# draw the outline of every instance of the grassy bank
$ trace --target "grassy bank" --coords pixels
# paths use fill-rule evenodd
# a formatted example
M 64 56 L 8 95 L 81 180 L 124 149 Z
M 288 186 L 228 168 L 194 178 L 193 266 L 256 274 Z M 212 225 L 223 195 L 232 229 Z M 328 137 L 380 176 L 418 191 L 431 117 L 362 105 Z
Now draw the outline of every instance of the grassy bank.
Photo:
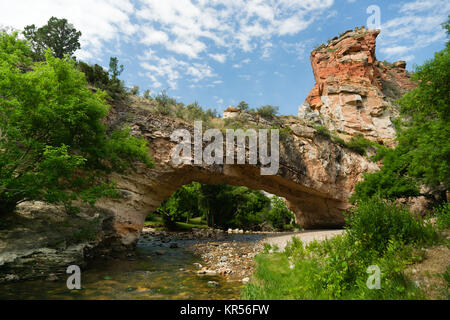
M 296 300 L 309 299 L 426 299 L 427 295 L 423 289 L 404 272 L 409 266 L 421 263 L 426 256 L 426 250 L 438 245 L 449 245 L 448 240 L 442 237 L 443 232 L 448 232 L 449 208 L 448 204 L 440 212 L 435 225 L 419 218 L 415 218 L 405 209 L 393 204 L 378 200 L 372 200 L 358 206 L 348 218 L 346 231 L 343 235 L 321 242 L 313 242 L 306 245 L 294 237 L 283 252 L 277 252 L 276 248 L 266 247 L 264 251 L 255 258 L 257 266 L 252 280 L 243 290 L 243 299 L 292 299 Z M 373 280 L 374 270 L 380 270 L 380 289 L 369 289 L 368 284 L 377 284 Z M 447 272 L 438 276 L 446 279 L 446 288 L 443 288 L 441 298 L 448 298 L 448 267 Z

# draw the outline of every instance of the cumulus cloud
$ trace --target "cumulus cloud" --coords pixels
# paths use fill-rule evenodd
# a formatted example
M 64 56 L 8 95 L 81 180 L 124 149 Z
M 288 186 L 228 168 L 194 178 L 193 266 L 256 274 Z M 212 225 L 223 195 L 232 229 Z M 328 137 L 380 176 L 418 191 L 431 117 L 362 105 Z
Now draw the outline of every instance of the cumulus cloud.
M 130 17 L 134 12 L 134 6 L 130 0 L 85 0 L 69 1 L 41 0 L 37 1 L 31 0 L 17 0 L 13 1 L 1 0 L 0 20 L 4 25 L 11 26 L 18 29 L 23 29 L 26 25 L 33 24 L 40 26 L 46 23 L 51 16 L 55 16 L 59 18 L 67 18 L 76 28 L 82 32 L 81 42 L 83 50 L 76 53 L 83 58 L 93 58 L 103 50 L 105 42 L 121 39 L 127 40 L 138 31 L 138 26 L 132 23 Z
M 100 60 L 100 56 L 113 47 L 116 55 L 124 41 L 143 46 L 149 56 L 142 56 L 147 75 L 151 73 L 150 80 L 160 87 L 165 80 L 175 87 L 178 80 L 186 76 L 196 83 L 202 79 L 214 77 L 214 72 L 204 59 L 207 58 L 225 64 L 230 52 L 238 50 L 249 52 L 259 47 L 263 52 L 262 57 L 269 57 L 270 47 L 274 37 L 293 35 L 307 28 L 327 9 L 333 5 L 334 0 L 142 0 L 80 0 L 76 1 L 62 0 L 1 0 L 0 21 L 5 25 L 21 29 L 28 24 L 44 25 L 51 16 L 64 17 L 74 24 L 83 34 L 81 40 L 83 49 L 76 53 L 79 58 Z M 162 56 L 157 58 L 156 52 Z
M 400 5 L 398 11 L 400 15 L 383 23 L 381 27 L 382 31 L 378 40 L 380 47 L 380 51 L 389 58 L 408 60 L 414 59 L 414 55 L 409 54 L 405 58 L 404 54 L 411 53 L 418 49 L 424 48 L 436 42 L 444 42 L 446 38 L 445 32 L 441 27 L 441 23 L 446 21 L 448 12 L 450 12 L 450 3 L 446 0 L 418 0 Z
M 223 63 L 225 63 L 227 56 L 226 54 L 209 54 L 210 57 L 218 62 Z

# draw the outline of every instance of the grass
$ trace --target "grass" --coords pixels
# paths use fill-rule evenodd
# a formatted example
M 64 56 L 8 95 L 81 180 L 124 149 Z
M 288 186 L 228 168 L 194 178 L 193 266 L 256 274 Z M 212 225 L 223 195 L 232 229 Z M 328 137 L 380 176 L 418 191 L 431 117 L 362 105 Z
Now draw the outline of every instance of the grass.
M 209 227 L 205 224 L 188 223 L 180 222 L 176 222 L 176 230 L 183 231 L 190 231 L 194 228 L 207 228 Z
M 189 223 L 181 222 L 176 222 L 174 226 L 169 230 L 173 231 L 192 231 L 193 228 L 208 228 L 207 224 L 203 221 L 201 217 L 198 217 L 194 218 L 190 218 Z M 154 215 L 150 215 L 147 219 L 144 224 L 145 226 L 153 228 L 162 230 L 166 230 L 167 228 L 164 224 L 164 222 L 161 216 Z
M 255 258 L 256 266 L 252 281 L 245 286 L 241 296 L 245 299 L 265 300 L 267 299 L 282 300 L 335 299 L 387 300 L 406 299 L 426 299 L 425 291 L 414 283 L 405 271 L 408 266 L 423 262 L 425 255 L 424 249 L 442 242 L 435 230 L 431 230 L 431 224 L 422 220 L 418 220 L 401 207 L 389 202 L 374 199 L 356 208 L 347 219 L 347 228 L 345 234 L 320 242 L 315 241 L 305 245 L 299 239 L 293 238 L 281 253 L 267 245 L 262 253 Z M 368 267 L 376 265 L 380 271 L 380 289 L 368 289 L 367 282 L 370 276 Z
M 244 289 L 242 295 L 244 299 L 257 300 L 308 300 L 357 299 L 386 299 L 390 300 L 401 299 L 423 299 L 424 295 L 418 287 L 402 273 L 407 264 L 411 262 L 412 248 L 408 247 L 395 246 L 395 251 L 381 258 L 376 258 L 372 261 L 364 261 L 361 257 L 355 258 L 350 255 L 357 252 L 342 250 L 346 253 L 341 256 L 338 245 L 346 247 L 342 244 L 346 241 L 346 237 L 338 236 L 334 239 L 321 242 L 313 242 L 305 246 L 302 242 L 291 242 L 289 249 L 282 252 L 265 253 L 258 255 L 255 259 L 257 267 L 252 280 Z M 371 264 L 380 265 L 382 271 L 381 278 L 381 290 L 371 290 L 367 288 L 366 283 L 369 275 L 365 272 Z
M 377 146 L 378 144 L 367 139 L 361 134 L 357 134 L 351 137 L 350 141 L 346 142 L 345 140 L 338 136 L 336 132 L 331 132 L 326 126 L 311 124 L 316 130 L 318 135 L 330 140 L 348 149 L 361 155 L 366 155 L 366 151 L 368 148 Z

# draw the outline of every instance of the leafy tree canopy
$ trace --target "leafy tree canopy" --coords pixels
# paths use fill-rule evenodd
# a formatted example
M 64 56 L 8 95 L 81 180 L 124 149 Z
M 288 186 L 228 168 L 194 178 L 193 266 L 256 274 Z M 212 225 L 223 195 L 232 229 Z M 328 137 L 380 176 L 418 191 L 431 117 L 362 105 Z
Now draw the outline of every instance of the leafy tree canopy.
M 80 49 L 80 44 L 79 39 L 81 36 L 81 32 L 75 29 L 73 25 L 69 23 L 66 19 L 59 19 L 55 17 L 51 17 L 46 25 L 39 28 L 36 28 L 35 24 L 26 26 L 23 33 L 25 37 L 32 45 L 36 60 L 44 60 L 44 54 L 46 49 L 50 49 L 55 57 L 63 59 L 66 54 L 72 56 L 76 50 Z
M 115 194 L 114 185 L 106 181 L 105 176 L 107 172 L 125 170 L 138 160 L 152 166 L 146 141 L 130 135 L 130 130 L 126 128 L 108 134 L 104 120 L 110 110 L 105 101 L 106 94 L 100 90 L 95 93 L 88 89 L 85 75 L 76 69 L 74 60 L 67 58 L 61 59 L 54 57 L 49 49 L 45 52 L 45 61 L 32 63 L 32 50 L 26 42 L 17 39 L 17 34 L 1 33 L 0 38 L 0 213 L 12 211 L 19 202 L 30 200 L 42 200 L 54 203 L 63 203 L 70 207 L 73 200 L 80 199 L 93 204 L 98 197 L 111 196 Z

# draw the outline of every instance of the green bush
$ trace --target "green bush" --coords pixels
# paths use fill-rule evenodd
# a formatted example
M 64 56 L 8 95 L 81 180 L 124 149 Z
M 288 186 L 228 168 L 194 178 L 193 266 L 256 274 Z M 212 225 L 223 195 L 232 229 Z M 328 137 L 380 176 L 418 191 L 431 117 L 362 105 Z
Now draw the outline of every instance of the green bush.
M 156 112 L 162 115 L 172 115 L 174 112 L 173 108 L 176 104 L 176 100 L 168 96 L 166 90 L 162 90 L 155 98 L 156 103 L 157 101 Z
M 440 229 L 446 229 L 450 227 L 450 203 L 446 202 L 446 203 L 435 209 L 436 221 L 436 226 Z
M 265 118 L 271 118 L 275 116 L 278 112 L 279 111 L 279 107 L 278 106 L 266 105 L 257 109 L 256 113 L 262 117 Z
M 376 198 L 358 202 L 356 207 L 349 214 L 346 219 L 346 227 L 347 233 L 351 241 L 359 243 L 365 248 L 369 250 L 374 250 L 378 252 L 383 252 L 386 248 L 390 240 L 400 241 L 408 244 L 417 243 L 431 243 L 437 239 L 437 235 L 431 224 L 426 222 L 421 217 L 413 217 L 409 210 L 394 203 Z
M 127 92 L 125 88 L 124 83 L 116 77 L 114 79 L 114 73 L 117 77 L 118 72 L 116 71 L 112 72 L 111 77 L 109 72 L 105 70 L 99 64 L 91 65 L 84 62 L 80 61 L 76 63 L 78 69 L 85 74 L 86 79 L 89 84 L 96 88 L 106 91 L 109 96 L 110 97 L 115 100 L 122 99 L 127 96 Z
M 361 299 L 419 299 L 424 298 L 422 292 L 403 273 L 405 266 L 413 261 L 412 248 L 394 240 L 389 241 L 383 254 L 363 248 L 359 243 L 352 242 L 348 236 L 344 235 L 320 242 L 315 241 L 306 245 L 295 236 L 287 245 L 284 252 L 277 252 L 267 245 L 263 252 L 256 257 L 256 269 L 253 276 L 253 280 L 245 286 L 242 294 L 244 299 L 265 300 L 280 300 Z M 377 290 L 371 290 L 365 285 L 368 277 L 367 268 L 372 265 L 379 266 L 381 273 L 381 288 Z
M 345 143 L 345 146 L 350 149 L 362 155 L 366 155 L 366 149 L 374 145 L 374 143 L 366 139 L 363 135 L 359 134 L 352 137 L 350 141 Z
M 130 90 L 130 92 L 131 94 L 136 96 L 139 95 L 140 89 L 138 85 L 134 85 Z
M 322 136 L 326 138 L 331 138 L 331 133 L 327 127 L 322 125 L 313 125 L 313 126 L 316 130 L 318 135 Z

